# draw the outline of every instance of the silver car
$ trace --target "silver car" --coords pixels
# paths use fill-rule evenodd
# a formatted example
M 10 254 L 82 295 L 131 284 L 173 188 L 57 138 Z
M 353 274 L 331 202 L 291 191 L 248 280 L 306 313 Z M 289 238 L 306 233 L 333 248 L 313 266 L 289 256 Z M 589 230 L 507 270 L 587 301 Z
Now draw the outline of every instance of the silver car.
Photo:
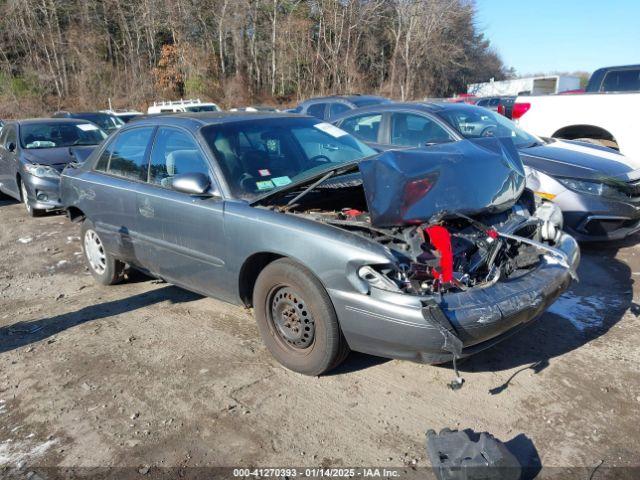
M 523 167 L 511 140 L 486 139 L 451 143 L 427 152 L 389 152 L 380 154 L 340 129 L 314 118 L 288 114 L 250 113 L 189 113 L 138 119 L 119 130 L 82 165 L 68 168 L 62 173 L 62 199 L 72 221 L 81 223 L 84 252 L 92 275 L 104 285 L 120 281 L 128 265 L 195 292 L 252 308 L 262 337 L 273 356 L 287 368 L 309 375 L 319 375 L 337 366 L 351 350 L 400 359 L 438 363 L 465 357 L 495 344 L 539 316 L 569 285 L 580 257 L 574 238 L 560 231 L 561 214 L 550 205 L 540 205 L 526 188 Z M 464 167 L 474 182 L 458 175 Z

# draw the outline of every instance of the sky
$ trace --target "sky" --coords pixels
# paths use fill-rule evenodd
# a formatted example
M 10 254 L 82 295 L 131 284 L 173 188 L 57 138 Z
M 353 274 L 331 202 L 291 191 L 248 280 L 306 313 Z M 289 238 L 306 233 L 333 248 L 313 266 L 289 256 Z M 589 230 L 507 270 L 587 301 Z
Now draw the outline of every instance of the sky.
M 539 73 L 585 71 L 590 72 L 600 67 L 630 64 L 640 64 L 640 0 L 476 0 L 478 26 L 485 34 L 499 54 L 507 67 L 514 67 L 518 75 Z

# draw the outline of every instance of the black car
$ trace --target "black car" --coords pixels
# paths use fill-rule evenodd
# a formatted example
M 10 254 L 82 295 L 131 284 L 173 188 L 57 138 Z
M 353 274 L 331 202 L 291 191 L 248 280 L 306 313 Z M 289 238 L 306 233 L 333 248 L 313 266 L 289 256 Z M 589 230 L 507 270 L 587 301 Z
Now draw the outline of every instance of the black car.
M 12 121 L 7 123 L 0 134 L 0 191 L 24 203 L 29 216 L 35 216 L 42 212 L 60 208 L 59 190 L 60 174 L 66 165 L 72 162 L 80 163 L 85 160 L 94 148 L 108 135 L 94 124 L 85 120 L 59 119 L 32 119 Z
M 111 133 L 124 126 L 125 122 L 116 116 L 102 112 L 77 112 L 59 111 L 53 114 L 53 118 L 70 118 L 86 120 L 99 126 L 104 132 Z
M 317 97 L 306 100 L 293 109 L 288 111 L 291 113 L 299 113 L 315 117 L 324 120 L 329 119 L 353 109 L 374 105 L 390 103 L 390 100 L 383 97 L 370 95 L 345 95 L 343 96 L 337 96 Z

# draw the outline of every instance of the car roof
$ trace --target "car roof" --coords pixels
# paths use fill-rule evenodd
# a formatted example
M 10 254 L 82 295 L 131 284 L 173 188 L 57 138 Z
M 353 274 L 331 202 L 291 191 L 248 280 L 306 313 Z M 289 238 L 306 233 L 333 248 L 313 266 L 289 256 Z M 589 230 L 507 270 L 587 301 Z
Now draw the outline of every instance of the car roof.
M 353 94 L 349 95 L 335 95 L 316 97 L 310 98 L 301 103 L 322 101 L 339 100 L 344 100 L 349 101 L 353 103 L 371 100 L 388 100 L 384 97 L 375 95 L 368 95 Z
M 113 114 L 105 112 L 98 111 L 94 111 L 74 112 L 69 112 L 65 111 L 60 113 L 68 114 L 72 116 L 91 115 L 98 115 L 96 114 L 103 115 L 108 115 L 106 116 L 113 115 Z
M 416 111 L 430 113 L 437 113 L 452 109 L 460 110 L 464 109 L 475 110 L 483 107 L 464 103 L 434 102 L 392 102 L 389 103 L 373 105 L 355 109 L 338 115 L 331 119 L 332 122 L 343 119 L 341 118 L 356 116 L 361 113 L 372 112 L 395 111 L 399 110 L 410 111 Z
M 50 124 L 52 123 L 69 124 L 88 123 L 92 123 L 86 120 L 78 118 L 60 117 L 56 117 L 54 118 L 30 118 L 24 119 L 14 120 L 10 123 L 15 123 L 21 125 L 30 125 L 44 123 Z
M 127 128 L 130 126 L 149 125 L 155 125 L 182 126 L 187 128 L 196 129 L 207 125 L 222 124 L 256 120 L 274 118 L 272 119 L 295 118 L 313 118 L 297 114 L 274 112 L 267 112 L 263 111 L 253 112 L 240 111 L 236 112 L 226 112 L 182 112 L 167 114 L 158 114 L 145 116 L 144 118 L 138 118 L 132 123 L 127 124 Z

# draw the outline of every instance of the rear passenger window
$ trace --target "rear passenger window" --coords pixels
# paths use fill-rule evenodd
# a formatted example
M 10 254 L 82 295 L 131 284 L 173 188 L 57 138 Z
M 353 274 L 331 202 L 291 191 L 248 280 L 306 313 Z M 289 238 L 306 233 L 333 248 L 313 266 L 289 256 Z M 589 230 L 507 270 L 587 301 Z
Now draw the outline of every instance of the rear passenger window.
M 607 73 L 603 82 L 602 91 L 607 91 L 611 92 L 620 91 L 636 91 L 640 90 L 640 70 L 635 70 L 629 69 L 627 70 L 611 71 Z
M 314 104 L 308 107 L 306 114 L 320 119 L 324 119 L 325 117 L 326 103 L 317 103 L 319 104 Z
M 395 113 L 392 115 L 391 144 L 394 145 L 410 147 L 417 147 L 435 143 L 440 143 L 453 140 L 446 130 L 431 119 L 418 115 L 406 113 Z
M 331 103 L 330 106 L 330 117 L 333 117 L 338 115 L 341 113 L 351 110 L 349 106 L 345 104 L 337 102 L 335 103 Z
M 340 124 L 340 128 L 354 135 L 367 142 L 378 142 L 378 132 L 381 124 L 382 114 L 369 114 L 350 118 L 349 118 Z
M 133 180 L 146 181 L 148 168 L 146 153 L 148 147 L 155 127 L 144 127 L 129 130 L 119 133 L 103 152 L 96 165 L 95 170 L 102 171 L 117 176 Z
M 149 182 L 167 188 L 171 188 L 171 176 L 187 173 L 202 173 L 210 177 L 207 163 L 194 139 L 187 133 L 173 128 L 159 127 L 152 151 Z

